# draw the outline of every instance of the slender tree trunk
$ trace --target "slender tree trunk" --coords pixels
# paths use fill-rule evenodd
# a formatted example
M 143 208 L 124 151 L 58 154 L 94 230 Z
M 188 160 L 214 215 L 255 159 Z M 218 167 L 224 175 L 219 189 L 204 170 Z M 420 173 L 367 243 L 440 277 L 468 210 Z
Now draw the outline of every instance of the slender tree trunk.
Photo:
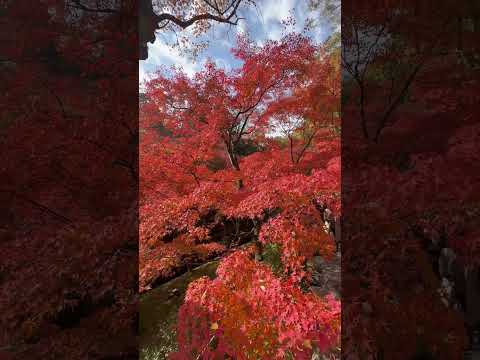
M 240 171 L 240 167 L 238 161 L 238 160 L 234 154 L 233 156 L 233 160 L 232 164 L 233 168 L 237 171 Z M 243 188 L 243 181 L 241 178 L 237 180 L 237 186 L 239 190 Z
M 231 165 L 236 171 L 240 171 L 240 168 L 237 156 L 234 150 L 234 146 L 228 143 L 226 144 L 227 148 L 227 152 Z M 239 190 L 243 188 L 243 181 L 244 180 L 240 179 L 237 182 L 237 186 Z
M 263 249 L 263 245 L 259 240 L 260 225 L 257 220 L 253 220 L 254 226 L 254 231 L 255 241 L 254 239 L 255 245 L 255 260 L 257 261 L 261 261 L 262 259 Z

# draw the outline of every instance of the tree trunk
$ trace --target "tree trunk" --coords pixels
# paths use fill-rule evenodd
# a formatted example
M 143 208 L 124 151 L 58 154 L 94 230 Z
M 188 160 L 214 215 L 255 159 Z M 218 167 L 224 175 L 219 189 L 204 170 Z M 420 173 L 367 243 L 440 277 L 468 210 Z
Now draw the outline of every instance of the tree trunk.
M 234 151 L 233 146 L 232 146 L 227 143 L 227 151 L 228 157 L 230 161 L 231 165 L 236 171 L 240 171 L 240 168 L 239 164 L 238 159 Z M 237 186 L 239 190 L 243 188 L 243 180 L 241 179 L 240 178 L 237 182 Z
M 139 60 L 144 60 L 148 58 L 148 50 L 147 43 L 155 41 L 155 31 L 158 25 L 158 22 L 156 18 L 156 14 L 154 13 L 152 4 L 152 0 L 140 0 L 139 5 Z
M 255 245 L 255 260 L 257 261 L 261 261 L 262 259 L 263 249 L 263 245 L 259 240 L 260 225 L 257 220 L 253 220 L 254 224 L 254 231 L 255 241 L 254 239 Z

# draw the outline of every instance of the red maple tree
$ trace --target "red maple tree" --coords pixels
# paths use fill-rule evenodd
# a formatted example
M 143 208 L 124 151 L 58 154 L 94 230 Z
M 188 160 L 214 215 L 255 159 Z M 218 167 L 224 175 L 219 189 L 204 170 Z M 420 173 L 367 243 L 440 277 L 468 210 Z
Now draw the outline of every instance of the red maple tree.
M 473 140 L 478 132 L 477 111 L 478 97 L 478 5 L 470 1 L 460 4 L 453 1 L 412 3 L 380 0 L 364 6 L 354 1 L 342 1 L 342 25 L 343 65 L 346 75 L 342 87 L 342 186 L 347 189 L 342 200 L 342 210 L 346 220 L 342 225 L 342 242 L 343 322 L 349 325 L 341 345 L 347 357 L 398 359 L 428 357 L 443 359 L 460 359 L 469 341 L 467 334 L 479 326 L 478 291 L 478 241 L 474 224 L 478 224 L 478 206 L 477 145 Z M 446 274 L 439 264 L 440 253 L 450 251 L 455 252 L 455 274 Z M 446 277 L 455 282 L 454 296 L 447 307 L 439 292 Z
M 134 329 L 136 308 L 138 215 L 137 206 L 137 86 L 136 82 L 137 56 L 131 49 L 137 49 L 135 2 L 117 3 L 85 0 L 80 2 L 66 1 L 47 1 L 37 2 L 19 1 L 2 3 L 2 69 L 1 80 L 7 90 L 2 95 L 1 157 L 3 181 L 0 190 L 2 206 L 1 253 L 2 291 L 0 347 L 17 359 L 80 358 L 88 357 L 93 359 L 111 356 L 135 356 L 137 352 Z M 88 9 L 79 9 L 75 3 L 80 3 Z
M 301 288 L 309 283 L 311 274 L 305 265 L 307 260 L 318 254 L 329 257 L 334 251 L 334 242 L 325 231 L 323 209 L 328 208 L 334 219 L 340 216 L 339 99 L 339 59 L 301 35 L 291 34 L 278 41 L 270 41 L 260 48 L 245 37 L 240 37 L 232 53 L 243 63 L 240 68 L 228 72 L 208 62 L 204 69 L 190 78 L 177 68 L 165 69 L 146 85 L 146 101 L 141 110 L 141 191 L 140 286 L 142 291 L 155 282 L 165 280 L 192 259 L 192 252 L 197 252 L 197 257 L 205 258 L 205 251 L 218 251 L 242 241 L 252 241 L 253 248 L 235 252 L 222 261 L 215 280 L 202 279 L 191 284 L 179 315 L 179 351 L 173 357 L 188 358 L 194 353 L 205 358 L 216 353 L 245 359 L 252 355 L 277 357 L 287 353 L 303 358 L 316 349 L 326 351 L 339 343 L 339 302 L 333 299 L 325 300 Z M 276 274 L 262 258 L 263 248 L 273 244 L 279 247 L 282 271 Z M 283 317 L 277 317 L 280 308 L 292 309 Z M 232 235 L 236 240 L 226 243 L 225 235 Z

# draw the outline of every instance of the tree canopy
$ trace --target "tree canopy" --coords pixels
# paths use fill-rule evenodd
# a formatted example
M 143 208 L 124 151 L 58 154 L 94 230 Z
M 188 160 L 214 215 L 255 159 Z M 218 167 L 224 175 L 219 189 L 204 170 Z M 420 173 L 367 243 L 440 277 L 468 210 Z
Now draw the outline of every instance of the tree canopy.
M 240 359 L 255 356 L 281 358 L 287 353 L 301 359 L 315 351 L 328 351 L 338 345 L 340 332 L 339 301 L 332 297 L 322 298 L 312 292 L 304 293 L 302 288 L 312 280 L 305 263 L 315 255 L 332 256 L 335 249 L 334 241 L 325 230 L 325 208 L 337 219 L 340 215 L 339 102 L 339 59 L 322 46 L 314 45 L 309 38 L 296 34 L 290 34 L 277 41 L 269 41 L 261 46 L 241 35 L 231 52 L 243 65 L 230 71 L 217 68 L 213 62 L 207 62 L 202 70 L 190 77 L 178 69 L 165 69 L 146 84 L 146 103 L 141 107 L 140 178 L 141 204 L 140 289 L 147 289 L 155 274 L 168 278 L 181 264 L 182 255 L 193 251 L 203 256 L 208 252 L 217 253 L 244 238 L 252 244 L 245 250 L 236 250 L 222 261 L 215 280 L 201 279 L 191 284 L 179 314 L 178 325 L 179 351 L 172 357 L 227 355 Z M 278 246 L 283 270 L 278 274 L 263 260 L 264 248 L 272 245 Z M 290 309 L 283 318 L 276 317 L 281 307 Z M 225 234 L 234 236 L 232 242 L 225 243 Z M 244 153 L 243 146 L 250 143 L 251 151 Z M 229 230 L 228 224 L 233 224 L 235 230 Z M 152 256 L 153 251 L 164 256 Z

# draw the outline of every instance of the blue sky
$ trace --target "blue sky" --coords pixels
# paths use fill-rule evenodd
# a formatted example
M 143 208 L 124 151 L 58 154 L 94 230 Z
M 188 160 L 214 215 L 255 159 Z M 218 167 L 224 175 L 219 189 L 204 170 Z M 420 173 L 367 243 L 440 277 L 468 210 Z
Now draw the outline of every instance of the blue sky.
M 209 45 L 194 61 L 187 55 L 182 54 L 178 49 L 173 49 L 166 44 L 173 39 L 174 34 L 157 33 L 155 44 L 148 44 L 149 50 L 149 57 L 144 61 L 139 61 L 139 79 L 140 83 L 149 78 L 148 74 L 157 70 L 160 65 L 168 66 L 173 65 L 181 66 L 186 73 L 190 76 L 200 69 L 208 58 L 213 59 L 218 66 L 228 70 L 239 66 L 241 64 L 230 54 L 230 49 L 235 43 L 236 34 L 245 32 L 260 45 L 268 39 L 279 40 L 285 33 L 294 32 L 302 32 L 307 18 L 313 18 L 319 23 L 313 30 L 305 33 L 317 43 L 324 41 L 331 32 L 328 24 L 319 22 L 320 16 L 319 12 L 312 12 L 308 10 L 307 0 L 259 0 L 256 7 L 249 7 L 241 9 L 240 14 L 246 20 L 240 20 L 239 25 L 235 26 L 217 23 L 203 36 L 209 39 Z M 282 22 L 290 16 L 294 17 L 296 24 L 284 28 Z M 182 32 L 187 36 L 189 28 Z

